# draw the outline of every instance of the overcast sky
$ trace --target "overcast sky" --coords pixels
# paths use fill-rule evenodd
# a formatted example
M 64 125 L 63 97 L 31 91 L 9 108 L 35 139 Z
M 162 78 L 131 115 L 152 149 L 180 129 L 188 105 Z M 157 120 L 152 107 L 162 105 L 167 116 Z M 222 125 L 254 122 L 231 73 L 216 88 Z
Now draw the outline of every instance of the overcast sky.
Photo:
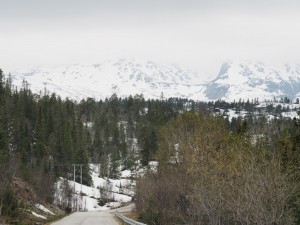
M 131 58 L 167 63 L 175 63 L 199 71 L 206 77 L 216 72 L 224 60 L 243 60 L 260 61 L 268 63 L 300 63 L 300 0 L 294 0 L 151 0 L 0 0 L 0 68 L 7 72 L 23 66 L 43 64 L 47 65 L 81 63 L 98 63 L 106 59 Z

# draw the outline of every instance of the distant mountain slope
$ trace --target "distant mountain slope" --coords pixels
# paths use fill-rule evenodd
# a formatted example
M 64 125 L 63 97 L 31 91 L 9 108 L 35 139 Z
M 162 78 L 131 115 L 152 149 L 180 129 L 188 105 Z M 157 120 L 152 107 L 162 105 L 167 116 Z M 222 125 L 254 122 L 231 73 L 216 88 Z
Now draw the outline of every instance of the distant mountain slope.
M 88 97 L 92 97 L 96 99 L 103 99 L 111 96 L 114 92 L 120 97 L 126 97 L 130 95 L 142 94 L 147 98 L 160 98 L 162 91 L 165 97 L 183 97 L 192 98 L 201 88 L 199 88 L 200 77 L 196 74 L 175 66 L 164 66 L 156 64 L 152 62 L 140 62 L 133 60 L 119 60 L 117 61 L 107 61 L 101 64 L 87 65 L 78 64 L 66 66 L 64 65 L 51 68 L 40 68 L 21 70 L 12 73 L 14 84 L 18 86 L 22 84 L 23 79 L 27 80 L 34 92 L 38 92 L 46 87 L 48 91 L 55 92 L 64 98 L 67 97 L 78 100 Z
M 261 100 L 287 97 L 291 99 L 294 99 L 300 96 L 300 66 L 295 65 L 293 66 L 289 65 L 279 66 L 275 68 L 273 67 L 269 67 L 261 63 L 224 63 L 221 67 L 219 74 L 214 80 L 208 83 L 203 93 L 209 99 L 221 99 L 228 100 L 249 99 L 258 98 Z
M 205 82 L 202 80 L 200 75 L 176 66 L 169 66 L 161 65 L 151 62 L 141 62 L 134 60 L 127 60 L 123 59 L 115 61 L 107 61 L 100 64 L 86 65 L 79 64 L 71 65 L 63 65 L 50 68 L 43 67 L 31 69 L 24 69 L 13 72 L 13 83 L 19 87 L 22 83 L 23 79 L 27 80 L 32 90 L 37 93 L 46 89 L 51 92 L 55 92 L 63 98 L 68 97 L 79 101 L 83 98 L 91 97 L 97 99 L 103 99 L 109 97 L 115 93 L 120 97 L 126 97 L 130 95 L 143 94 L 145 98 L 160 98 L 162 92 L 165 97 L 178 97 L 204 101 L 221 99 L 229 101 L 243 99 L 250 99 L 259 98 L 260 100 L 289 97 L 292 100 L 300 96 L 300 65 L 288 65 L 272 67 L 259 63 L 239 63 L 235 62 L 225 63 L 220 67 L 220 72 L 213 81 Z

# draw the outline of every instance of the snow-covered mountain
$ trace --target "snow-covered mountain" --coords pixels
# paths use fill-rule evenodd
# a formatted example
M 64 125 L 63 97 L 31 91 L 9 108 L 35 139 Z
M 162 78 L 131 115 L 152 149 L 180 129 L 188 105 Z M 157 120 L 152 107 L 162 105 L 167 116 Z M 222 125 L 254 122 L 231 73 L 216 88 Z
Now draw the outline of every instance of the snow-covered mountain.
M 36 93 L 43 92 L 46 88 L 50 93 L 55 92 L 63 98 L 68 97 L 79 101 L 84 98 L 91 97 L 97 99 L 101 99 L 108 98 L 115 93 L 120 97 L 127 97 L 130 95 L 143 94 L 145 98 L 160 98 L 162 92 L 165 97 L 179 97 L 205 101 L 210 100 L 216 100 L 220 99 L 229 101 L 243 99 L 250 99 L 259 98 L 260 100 L 289 97 L 292 100 L 300 96 L 300 65 L 267 66 L 261 63 L 253 63 L 245 62 L 241 63 L 233 62 L 224 63 L 220 68 L 219 74 L 211 82 L 205 82 L 201 77 L 201 75 L 173 65 L 160 65 L 149 61 L 145 62 L 123 59 L 115 61 L 106 61 L 100 64 L 86 65 L 81 64 L 69 65 L 64 65 L 53 67 L 42 67 L 18 70 L 12 73 L 13 81 L 14 85 L 21 86 L 24 79 L 30 84 L 30 88 Z
M 130 95 L 143 94 L 145 98 L 160 98 L 162 91 L 165 97 L 171 97 L 175 96 L 180 97 L 194 98 L 197 93 L 201 93 L 200 76 L 197 74 L 173 65 L 169 66 L 159 65 L 152 62 L 139 62 L 135 60 L 126 60 L 122 59 L 117 61 L 109 61 L 99 64 L 88 65 L 78 64 L 66 66 L 64 65 L 50 68 L 44 67 L 17 70 L 12 75 L 14 85 L 21 86 L 24 79 L 30 84 L 30 89 L 37 93 L 45 88 L 50 92 L 55 92 L 63 98 L 68 97 L 79 101 L 84 98 L 91 97 L 97 99 L 103 99 L 110 96 L 115 93 L 120 97 L 127 97 Z
M 221 67 L 218 76 L 213 80 L 207 84 L 203 93 L 208 99 L 221 99 L 229 101 L 232 100 L 260 98 L 260 100 L 289 97 L 292 100 L 300 96 L 300 65 L 287 65 L 272 67 L 265 65 L 262 63 L 235 63 L 231 62 L 229 63 L 224 63 Z

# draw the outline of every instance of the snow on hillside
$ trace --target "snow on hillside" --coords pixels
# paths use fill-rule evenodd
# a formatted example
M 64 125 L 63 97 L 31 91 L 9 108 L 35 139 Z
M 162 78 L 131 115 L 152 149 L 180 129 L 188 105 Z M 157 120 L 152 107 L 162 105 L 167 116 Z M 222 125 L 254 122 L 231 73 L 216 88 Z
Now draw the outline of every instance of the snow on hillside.
M 44 206 L 40 204 L 35 204 L 35 207 L 43 211 L 44 213 L 52 215 L 56 215 L 55 214 Z
M 280 118 L 291 118 L 289 119 L 299 118 L 298 112 L 300 108 L 300 104 L 292 103 L 269 102 L 268 102 L 263 102 L 255 106 L 256 110 L 255 113 L 244 110 L 238 110 L 234 108 L 230 109 L 215 108 L 211 110 L 215 116 L 222 116 L 230 121 L 234 118 L 242 117 L 243 118 L 250 115 L 255 116 L 260 116 L 264 115 L 265 116 L 269 119 Z M 289 110 L 281 112 L 268 112 L 267 113 L 266 108 L 270 106 L 271 104 L 274 109 L 280 106 L 280 110 L 284 108 Z
M 96 165 L 90 164 L 91 174 L 93 183 L 92 187 L 87 186 L 73 181 L 61 178 L 56 182 L 55 187 L 55 194 L 54 196 L 56 205 L 71 205 L 73 210 L 80 211 L 94 211 L 107 210 L 115 207 L 119 207 L 121 203 L 128 202 L 132 201 L 132 197 L 134 193 L 135 182 L 130 179 L 131 175 L 129 170 L 122 173 L 129 175 L 129 178 L 115 179 L 117 180 L 100 178 L 99 176 L 99 172 Z M 100 206 L 98 200 L 102 197 L 100 189 L 104 190 L 107 198 L 110 199 L 114 199 L 114 202 L 109 202 L 104 206 Z M 69 187 L 69 191 L 73 194 L 71 199 L 66 199 L 66 187 Z
M 288 97 L 292 100 L 300 96 L 300 65 L 280 65 L 272 66 L 261 63 L 245 62 L 228 62 L 220 66 L 220 70 L 215 79 L 208 82 L 204 81 L 201 77 L 201 73 L 198 74 L 174 65 L 161 65 L 148 61 L 129 60 L 123 59 L 114 61 L 106 61 L 102 63 L 89 65 L 80 64 L 68 65 L 63 65 L 52 67 L 42 67 L 22 69 L 12 72 L 13 84 L 21 88 L 24 78 L 30 84 L 30 88 L 36 93 L 44 92 L 45 88 L 51 93 L 55 92 L 63 98 L 67 97 L 79 101 L 87 97 L 95 98 L 96 100 L 108 98 L 115 93 L 120 97 L 127 97 L 130 95 L 143 94 L 146 99 L 151 98 L 159 99 L 162 92 L 166 98 L 173 97 L 178 97 L 204 101 L 221 99 L 228 101 L 243 99 L 245 100 L 258 98 L 261 101 L 268 99 Z
M 91 97 L 97 99 L 103 99 L 108 98 L 115 93 L 120 97 L 127 97 L 130 95 L 143 94 L 145 98 L 160 98 L 162 91 L 165 97 L 191 97 L 195 95 L 202 97 L 200 92 L 201 88 L 201 79 L 199 75 L 173 65 L 159 65 L 149 61 L 145 62 L 141 62 L 134 60 L 127 60 L 123 59 L 115 61 L 107 61 L 100 64 L 86 65 L 81 64 L 69 65 L 70 66 L 63 65 L 49 68 L 45 67 L 21 69 L 12 73 L 12 76 L 14 85 L 21 87 L 24 79 L 29 83 L 32 90 L 36 93 L 43 92 L 45 88 L 50 92 L 55 92 L 63 98 L 68 97 L 79 101 L 84 98 Z
M 48 218 L 44 216 L 34 212 L 35 211 L 31 211 L 32 215 L 38 218 L 46 220 Z
M 238 101 L 240 98 L 245 100 L 258 98 L 262 101 L 267 99 L 282 98 L 287 97 L 293 100 L 300 96 L 300 65 L 269 66 L 262 63 L 240 62 L 228 62 L 230 63 L 225 63 L 221 66 L 219 74 L 213 81 L 209 82 L 204 91 L 205 96 L 209 99 L 215 100 L 220 99 L 228 101 Z
M 40 204 L 36 204 L 34 205 L 35 207 L 35 211 L 31 210 L 26 210 L 34 216 L 40 219 L 46 220 L 47 218 L 47 216 L 54 216 L 55 214 L 47 208 L 44 206 Z M 37 210 L 40 212 L 35 212 Z M 44 215 L 41 215 L 42 214 Z

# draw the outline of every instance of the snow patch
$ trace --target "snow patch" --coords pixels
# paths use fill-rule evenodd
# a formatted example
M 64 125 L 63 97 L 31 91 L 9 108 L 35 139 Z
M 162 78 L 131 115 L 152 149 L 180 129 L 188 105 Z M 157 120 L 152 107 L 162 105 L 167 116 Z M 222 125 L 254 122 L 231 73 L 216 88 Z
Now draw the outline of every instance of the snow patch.
M 51 215 L 55 215 L 55 214 L 45 207 L 43 205 L 39 204 L 35 204 L 35 207 L 41 210 L 46 213 L 47 213 Z
M 72 210 L 81 211 L 95 211 L 106 210 L 112 208 L 120 207 L 122 202 L 128 202 L 132 201 L 132 196 L 134 195 L 135 181 L 131 179 L 128 179 L 128 177 L 132 177 L 131 171 L 123 171 L 122 179 L 117 179 L 99 178 L 100 169 L 99 171 L 99 165 L 94 164 L 90 164 L 91 174 L 92 179 L 93 183 L 91 187 L 84 185 L 82 185 L 76 182 L 64 179 L 65 178 L 59 178 L 55 185 L 55 194 L 54 198 L 57 205 L 64 205 L 72 208 Z M 102 197 L 113 200 L 114 203 L 110 203 L 105 205 L 101 207 L 99 204 L 99 201 Z
M 48 218 L 44 216 L 38 214 L 33 211 L 31 211 L 32 215 L 39 218 L 47 220 L 46 219 Z

